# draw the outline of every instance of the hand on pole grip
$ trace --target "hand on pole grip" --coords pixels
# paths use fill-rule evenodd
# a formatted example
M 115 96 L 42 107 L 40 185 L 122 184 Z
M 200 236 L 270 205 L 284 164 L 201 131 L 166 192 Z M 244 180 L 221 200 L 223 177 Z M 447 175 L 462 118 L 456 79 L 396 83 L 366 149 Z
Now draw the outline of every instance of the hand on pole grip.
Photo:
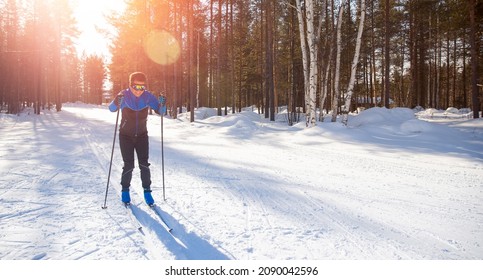
M 166 97 L 164 95 L 160 95 L 158 101 L 159 99 L 159 101 L 161 104 L 161 106 L 165 106 L 166 102 Z
M 120 93 L 116 96 L 115 103 L 118 108 L 120 108 L 120 106 L 122 103 L 124 96 L 122 93 Z
M 158 100 L 159 100 L 160 105 L 159 109 L 159 113 L 163 115 L 166 114 L 167 109 L 166 106 L 166 97 L 164 95 L 160 95 Z

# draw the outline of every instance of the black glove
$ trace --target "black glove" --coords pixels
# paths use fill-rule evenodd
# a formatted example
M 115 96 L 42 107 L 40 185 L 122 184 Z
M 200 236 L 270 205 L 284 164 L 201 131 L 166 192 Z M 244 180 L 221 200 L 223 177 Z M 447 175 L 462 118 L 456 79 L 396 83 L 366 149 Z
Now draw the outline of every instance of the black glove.
M 116 97 L 115 99 L 115 103 L 118 108 L 120 108 L 120 106 L 124 97 L 123 93 L 119 93 Z

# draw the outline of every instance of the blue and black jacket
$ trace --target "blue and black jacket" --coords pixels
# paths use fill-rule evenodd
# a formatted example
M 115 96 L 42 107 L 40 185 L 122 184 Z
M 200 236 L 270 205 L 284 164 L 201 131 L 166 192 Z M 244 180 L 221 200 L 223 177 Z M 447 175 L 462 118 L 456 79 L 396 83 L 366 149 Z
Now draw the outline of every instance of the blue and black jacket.
M 115 112 L 119 109 L 116 100 L 119 96 L 123 96 L 120 106 L 122 114 L 119 133 L 123 135 L 138 137 L 147 134 L 147 119 L 149 108 L 151 108 L 159 114 L 161 109 L 164 111 L 165 106 L 161 106 L 161 104 L 155 96 L 150 91 L 144 91 L 138 98 L 133 94 L 129 88 L 121 91 L 119 94 L 109 105 L 109 109 L 111 112 Z

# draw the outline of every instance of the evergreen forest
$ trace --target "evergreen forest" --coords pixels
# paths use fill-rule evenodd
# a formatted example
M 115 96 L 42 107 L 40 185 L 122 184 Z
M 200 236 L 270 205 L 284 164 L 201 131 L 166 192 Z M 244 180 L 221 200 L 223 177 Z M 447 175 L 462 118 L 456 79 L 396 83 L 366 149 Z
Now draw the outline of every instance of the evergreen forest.
M 286 112 L 289 125 L 303 121 L 312 126 L 328 114 L 339 115 L 365 108 L 376 107 L 467 108 L 477 119 L 483 105 L 482 89 L 483 49 L 483 0 L 178 0 L 125 0 L 126 9 L 120 14 L 107 14 L 108 21 L 116 31 L 109 48 L 111 55 L 109 59 L 95 55 L 79 55 L 74 44 L 80 33 L 73 11 L 72 0 L 0 0 L 0 109 L 2 113 L 17 114 L 26 107 L 33 107 L 37 114 L 46 109 L 62 110 L 62 103 L 78 101 L 95 104 L 107 103 L 121 90 L 128 87 L 128 77 L 131 72 L 141 71 L 147 74 L 149 91 L 167 96 L 168 113 L 174 118 L 184 110 L 189 111 L 194 122 L 194 109 L 202 107 L 216 108 L 219 115 L 234 113 L 251 106 L 272 121 L 279 112 Z M 174 59 L 155 59 L 156 55 L 171 55 Z M 149 45 L 158 53 L 151 54 Z

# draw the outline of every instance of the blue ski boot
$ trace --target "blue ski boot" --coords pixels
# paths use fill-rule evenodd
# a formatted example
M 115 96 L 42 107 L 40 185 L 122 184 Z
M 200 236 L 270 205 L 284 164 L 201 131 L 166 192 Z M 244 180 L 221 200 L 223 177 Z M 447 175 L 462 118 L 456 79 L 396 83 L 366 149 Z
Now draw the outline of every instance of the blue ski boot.
M 131 199 L 130 200 L 130 195 L 129 191 L 122 191 L 121 199 L 123 203 L 128 204 L 130 203 Z
M 144 196 L 146 203 L 150 206 L 152 206 L 154 204 L 154 200 L 151 194 L 151 191 L 146 191 L 144 192 Z

